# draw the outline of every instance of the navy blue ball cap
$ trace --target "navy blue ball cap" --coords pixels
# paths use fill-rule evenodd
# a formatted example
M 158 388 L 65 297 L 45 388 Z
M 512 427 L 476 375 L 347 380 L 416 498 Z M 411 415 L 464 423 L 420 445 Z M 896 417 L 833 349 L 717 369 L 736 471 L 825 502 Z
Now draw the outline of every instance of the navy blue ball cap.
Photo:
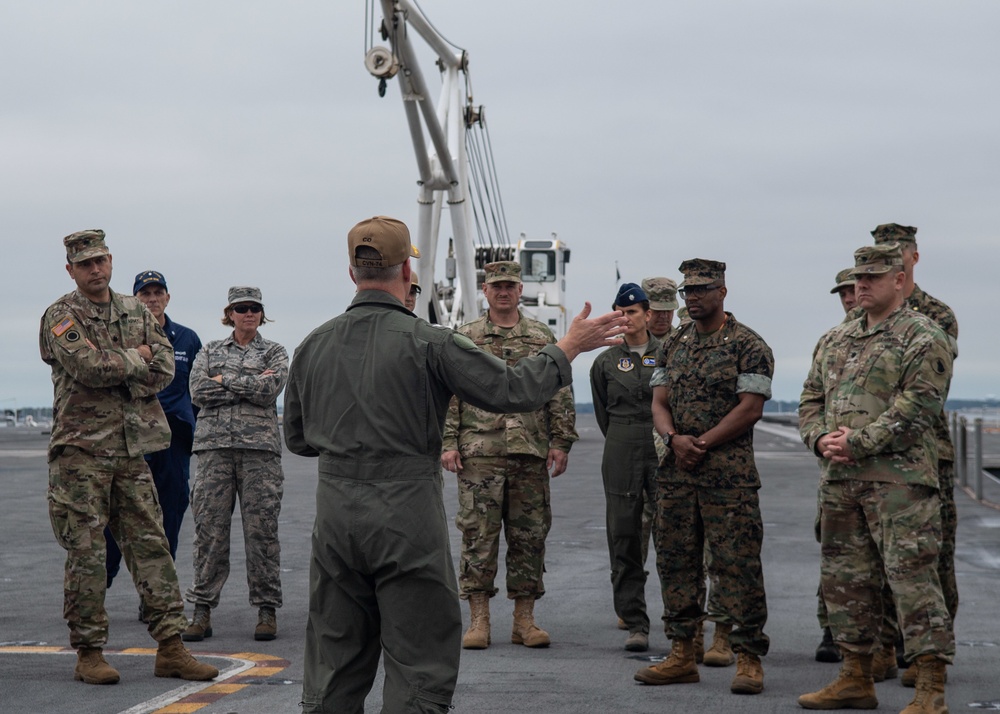
M 647 295 L 638 284 L 632 283 L 623 283 L 620 287 L 613 303 L 620 307 L 628 307 L 648 300 Z
M 136 275 L 133 288 L 133 295 L 135 295 L 143 288 L 150 285 L 158 285 L 163 286 L 164 290 L 168 290 L 164 276 L 159 271 L 147 270 Z

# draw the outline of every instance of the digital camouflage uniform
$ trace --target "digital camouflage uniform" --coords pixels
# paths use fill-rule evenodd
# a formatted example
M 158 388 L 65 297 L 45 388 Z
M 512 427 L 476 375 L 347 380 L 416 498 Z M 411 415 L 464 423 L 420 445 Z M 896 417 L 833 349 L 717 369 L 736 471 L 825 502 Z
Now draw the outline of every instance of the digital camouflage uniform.
M 230 570 L 230 538 L 232 514 L 238 497 L 240 505 L 246 550 L 246 565 L 250 604 L 254 607 L 282 607 L 278 522 L 283 492 L 283 478 L 276 401 L 287 380 L 288 356 L 284 347 L 257 334 L 246 347 L 238 344 L 232 336 L 208 343 L 198 354 L 191 370 L 190 385 L 193 403 L 200 408 L 194 439 L 194 451 L 198 456 L 197 472 L 191 494 L 191 508 L 195 524 L 194 557 L 195 574 L 193 585 L 184 595 L 188 602 L 216 607 Z M 222 385 L 209 378 L 222 374 Z M 272 375 L 260 376 L 265 370 L 274 370 Z
M 303 713 L 360 714 L 377 672 L 380 653 L 386 651 L 383 711 L 429 713 L 449 710 L 458 674 L 462 624 L 443 501 L 440 459 L 444 421 L 452 394 L 480 408 L 512 413 L 538 409 L 571 380 L 572 371 L 561 350 L 551 345 L 511 367 L 480 349 L 470 339 L 412 316 L 393 296 L 380 290 L 360 290 L 346 312 L 313 331 L 296 350 L 285 395 L 284 438 L 292 453 L 319 458 L 316 523 L 314 527 L 303 687 Z
M 590 381 L 596 420 L 605 438 L 601 470 L 606 501 L 606 530 L 611 568 L 611 578 L 615 610 L 630 632 L 649 632 L 649 622 L 644 595 L 646 579 L 642 516 L 645 501 L 654 502 L 654 479 L 658 461 L 654 444 L 651 407 L 652 393 L 650 382 L 660 341 L 647 331 L 648 342 L 642 356 L 633 351 L 625 344 L 613 346 L 598 355 L 590 369 Z
M 131 547 L 136 564 L 132 578 L 146 605 L 151 635 L 159 642 L 179 633 L 186 626 L 175 568 L 164 534 L 151 474 L 142 455 L 168 447 L 171 434 L 155 393 L 170 383 L 174 373 L 174 358 L 170 343 L 155 319 L 137 299 L 111 292 L 110 305 L 97 305 L 75 290 L 50 305 L 41 320 L 39 340 L 42 360 L 51 367 L 54 390 L 53 425 L 49 448 L 49 513 L 56 540 L 67 552 L 64 587 L 64 614 L 70 629 L 70 644 L 75 648 L 102 648 L 108 640 L 108 618 L 104 606 L 106 587 L 106 524 L 118 541 Z M 148 366 L 136 350 L 144 343 L 154 354 Z
M 482 410 L 453 396 L 444 426 L 442 451 L 460 451 L 463 469 L 457 476 L 460 502 L 455 524 L 462 534 L 458 581 L 463 600 L 476 591 L 493 597 L 499 590 L 493 585 L 497 571 L 500 531 L 504 527 L 506 543 L 507 598 L 542 597 L 545 591 L 543 582 L 545 543 L 552 519 L 547 458 L 550 448 L 568 452 L 578 436 L 575 430 L 575 408 L 569 387 L 561 390 L 541 408 L 533 412 L 500 414 Z M 513 366 L 521 358 L 537 354 L 543 347 L 556 341 L 548 327 L 519 313 L 518 323 L 510 328 L 498 327 L 486 315 L 457 329 L 481 348 Z
M 685 640 L 694 637 L 698 621 L 704 620 L 702 565 L 706 548 L 711 555 L 706 564 L 713 589 L 712 600 L 719 609 L 717 621 L 734 627 L 729 639 L 733 650 L 763 657 L 769 649 L 769 638 L 762 632 L 768 615 L 760 557 L 763 531 L 758 498 L 760 481 L 753 454 L 753 429 L 707 452 L 693 472 L 678 467 L 670 450 L 657 473 L 657 521 L 654 533 L 665 608 L 665 630 L 669 638 Z M 664 341 L 650 386 L 665 387 L 676 434 L 699 436 L 715 426 L 738 405 L 740 393 L 758 394 L 769 400 L 774 364 L 772 352 L 762 338 L 727 312 L 723 326 L 712 334 L 698 335 L 695 322 L 685 322 Z
M 953 359 L 941 330 L 928 319 L 900 306 L 871 330 L 864 315 L 835 327 L 820 339 L 802 394 L 799 411 L 800 432 L 806 445 L 815 451 L 819 438 L 844 426 L 854 430 L 848 440 L 856 464 L 839 464 L 821 458 L 821 575 L 823 592 L 835 641 L 844 649 L 864 655 L 878 650 L 882 603 L 883 568 L 891 588 L 902 627 L 907 661 L 926 653 L 950 662 L 954 653 L 954 636 L 936 570 L 942 529 L 936 465 L 938 452 L 933 426 L 942 408 Z

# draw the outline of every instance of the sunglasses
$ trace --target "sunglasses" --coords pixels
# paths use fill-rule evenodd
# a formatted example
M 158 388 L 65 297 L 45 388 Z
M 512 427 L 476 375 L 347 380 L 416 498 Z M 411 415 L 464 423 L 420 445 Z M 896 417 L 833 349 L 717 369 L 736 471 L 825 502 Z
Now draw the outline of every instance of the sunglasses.
M 248 311 L 254 314 L 261 313 L 263 308 L 258 304 L 240 304 L 232 307 L 232 311 L 241 314 L 246 314 Z

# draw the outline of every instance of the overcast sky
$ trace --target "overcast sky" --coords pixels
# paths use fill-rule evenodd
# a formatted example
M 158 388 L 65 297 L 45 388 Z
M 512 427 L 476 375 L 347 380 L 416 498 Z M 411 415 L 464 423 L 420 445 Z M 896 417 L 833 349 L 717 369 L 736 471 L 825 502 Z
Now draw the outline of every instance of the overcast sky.
M 919 227 L 918 285 L 954 308 L 961 326 L 952 398 L 1000 396 L 996 327 L 1000 185 L 1000 3 L 895 1 L 571 2 L 422 0 L 423 9 L 443 34 L 470 52 L 475 102 L 486 106 L 508 223 L 514 236 L 558 234 L 573 249 L 567 284 L 573 313 L 588 299 L 604 312 L 616 294 L 615 260 L 626 282 L 657 274 L 675 278 L 682 259 L 701 256 L 728 263 L 726 307 L 765 338 L 776 354 L 775 398 L 797 399 L 816 339 L 842 317 L 832 280 L 878 223 L 896 222 Z M 261 331 L 292 350 L 312 328 L 342 311 L 354 293 L 346 268 L 346 231 L 359 219 L 385 213 L 413 224 L 416 214 L 416 167 L 395 80 L 380 100 L 376 81 L 364 70 L 364 0 L 211 2 L 7 2 L 0 9 L 0 208 L 3 254 L 0 407 L 50 405 L 49 369 L 37 357 L 38 320 L 48 304 L 75 286 L 64 271 L 63 235 L 86 228 L 104 228 L 114 257 L 113 289 L 129 294 L 135 273 L 150 268 L 164 272 L 173 298 L 168 313 L 208 341 L 228 334 L 219 322 L 230 284 L 258 285 L 274 322 Z M 592 355 L 575 362 L 578 400 L 590 401 L 586 378 Z

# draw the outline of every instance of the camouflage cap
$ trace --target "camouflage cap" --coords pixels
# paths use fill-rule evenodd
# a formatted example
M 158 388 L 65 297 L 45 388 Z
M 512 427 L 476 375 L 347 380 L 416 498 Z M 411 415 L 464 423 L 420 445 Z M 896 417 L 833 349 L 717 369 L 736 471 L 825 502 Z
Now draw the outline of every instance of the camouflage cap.
M 375 217 L 361 221 L 350 230 L 348 235 L 349 259 L 351 265 L 357 267 L 385 268 L 400 264 L 410 257 L 419 258 L 419 253 L 410 241 L 410 234 L 405 224 L 396 219 L 385 216 L 375 216 Z M 379 253 L 380 258 L 356 258 L 356 249 L 362 246 L 368 246 Z
M 229 289 L 228 294 L 228 305 L 233 305 L 239 303 L 249 302 L 263 305 L 261 292 L 259 288 L 247 286 L 234 286 Z
M 628 307 L 648 300 L 648 297 L 641 287 L 634 283 L 624 283 L 619 288 L 613 304 L 618 307 Z
M 837 293 L 841 288 L 856 285 L 856 280 L 852 274 L 853 268 L 848 268 L 838 272 L 835 279 L 836 283 L 835 287 L 829 291 L 832 294 Z
M 894 266 L 902 268 L 903 264 L 901 246 L 897 243 L 890 243 L 871 246 L 865 246 L 856 250 L 854 254 L 856 263 L 855 267 L 849 274 L 856 277 L 863 274 L 883 274 L 892 270 Z
M 677 285 L 675 281 L 664 277 L 650 277 L 642 280 L 641 287 L 648 297 L 651 310 L 677 310 L 679 306 L 676 295 L 677 291 Z
M 684 275 L 684 280 L 678 288 L 697 285 L 708 285 L 716 283 L 724 284 L 726 266 L 724 262 L 702 259 L 691 259 L 683 262 L 679 267 L 679 271 Z
M 915 235 L 917 231 L 916 227 L 902 225 L 893 223 L 878 225 L 871 233 L 876 244 L 909 242 L 916 243 Z
M 166 290 L 168 289 L 164 276 L 159 271 L 147 270 L 136 275 L 133 287 L 133 295 L 136 295 L 143 288 L 150 285 L 160 285 Z
M 499 261 L 490 263 L 485 266 L 485 284 L 500 282 L 506 282 L 521 283 L 521 267 L 519 263 L 514 261 Z
M 63 241 L 69 263 L 76 263 L 103 255 L 111 254 L 105 243 L 105 234 L 103 230 L 97 229 L 90 229 L 73 233 L 65 237 Z
M 416 271 L 411 271 L 411 288 L 416 288 L 418 295 L 421 291 L 421 289 Z

